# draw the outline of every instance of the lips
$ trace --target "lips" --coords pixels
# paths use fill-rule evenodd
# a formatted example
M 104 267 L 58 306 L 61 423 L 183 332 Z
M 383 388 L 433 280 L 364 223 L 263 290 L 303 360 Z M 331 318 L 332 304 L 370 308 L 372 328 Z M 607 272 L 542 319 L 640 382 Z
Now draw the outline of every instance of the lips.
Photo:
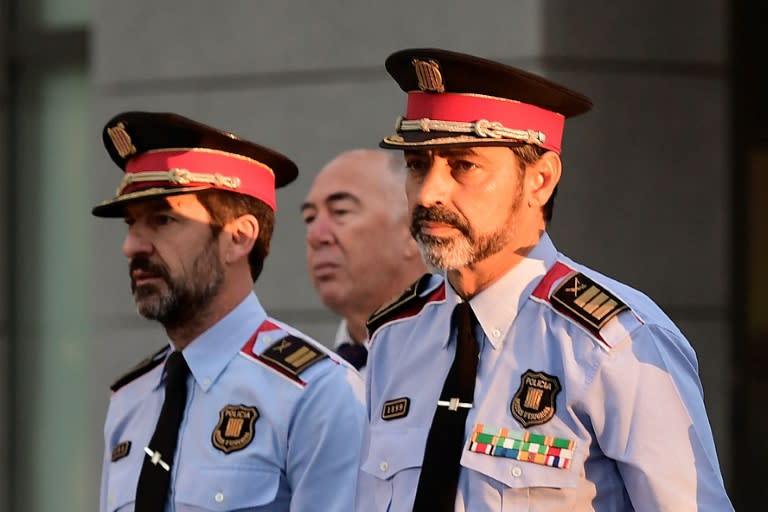
M 312 274 L 314 278 L 319 279 L 326 279 L 333 276 L 339 267 L 339 265 L 335 263 L 329 262 L 320 262 L 311 265 Z

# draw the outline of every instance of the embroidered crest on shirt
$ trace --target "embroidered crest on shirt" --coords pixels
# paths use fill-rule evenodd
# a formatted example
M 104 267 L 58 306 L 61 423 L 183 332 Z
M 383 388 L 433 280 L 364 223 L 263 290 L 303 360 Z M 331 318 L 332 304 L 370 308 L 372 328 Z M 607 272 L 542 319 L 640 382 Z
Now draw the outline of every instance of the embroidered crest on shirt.
M 388 421 L 405 417 L 408 415 L 410 404 L 410 399 L 407 397 L 402 397 L 385 402 L 382 408 L 381 417 L 383 420 Z
M 581 273 L 577 273 L 563 281 L 551 296 L 551 302 L 555 309 L 579 322 L 591 332 L 596 335 L 610 319 L 628 308 L 621 300 L 586 276 Z
M 476 424 L 470 437 L 469 451 L 499 457 L 503 457 L 557 468 L 568 469 L 572 460 L 575 444 L 573 440 L 524 431 L 517 431 L 506 428 L 497 428 L 482 424 Z
M 241 405 L 228 405 L 219 411 L 219 420 L 212 434 L 212 443 L 214 447 L 228 454 L 245 448 L 252 441 L 254 432 L 254 424 L 259 417 L 259 413 L 256 407 Z
M 111 462 L 115 462 L 125 457 L 130 453 L 131 441 L 123 441 L 116 445 L 113 450 L 111 454 Z
M 511 402 L 510 409 L 513 417 L 522 425 L 527 428 L 536 425 L 546 423 L 554 417 L 556 410 L 556 398 L 561 389 L 558 377 L 528 369 L 521 377 L 521 383 Z

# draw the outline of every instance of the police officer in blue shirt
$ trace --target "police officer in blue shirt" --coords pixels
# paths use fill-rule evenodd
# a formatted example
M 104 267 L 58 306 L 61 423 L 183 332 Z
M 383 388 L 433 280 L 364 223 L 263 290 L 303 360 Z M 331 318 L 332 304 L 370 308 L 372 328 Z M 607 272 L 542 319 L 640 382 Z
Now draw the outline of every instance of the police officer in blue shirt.
M 406 188 L 412 219 L 412 231 L 427 261 L 445 275 L 425 275 L 400 297 L 377 311 L 369 320 L 371 350 L 367 378 L 367 421 L 358 486 L 358 512 L 550 511 L 732 511 L 723 484 L 692 347 L 671 320 L 645 295 L 567 258 L 557 250 L 546 231 L 562 169 L 560 155 L 564 119 L 590 110 L 588 98 L 528 72 L 477 57 L 434 49 L 410 49 L 393 53 L 386 61 L 386 69 L 408 95 L 406 114 L 397 122 L 397 133 L 382 140 L 381 147 L 403 150 L 409 171 Z
M 352 509 L 364 415 L 362 379 L 349 365 L 297 330 L 268 316 L 252 290 L 269 249 L 274 222 L 275 188 L 291 183 L 298 173 L 295 164 L 280 153 L 171 113 L 129 112 L 117 115 L 104 127 L 103 140 L 110 157 L 125 172 L 115 197 L 93 208 L 96 217 L 123 217 L 128 227 L 122 250 L 129 261 L 131 288 L 140 315 L 160 322 L 168 335 L 168 345 L 114 383 L 106 420 L 100 511 L 107 511 L 344 511 Z

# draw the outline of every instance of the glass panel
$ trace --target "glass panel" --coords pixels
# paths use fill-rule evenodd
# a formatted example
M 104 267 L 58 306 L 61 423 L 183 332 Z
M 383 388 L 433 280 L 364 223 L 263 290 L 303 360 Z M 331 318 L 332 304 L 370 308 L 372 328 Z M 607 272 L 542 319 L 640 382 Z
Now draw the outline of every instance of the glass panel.
M 45 511 L 81 511 L 95 509 L 94 486 L 98 485 L 99 468 L 87 467 L 88 453 L 102 449 L 100 439 L 89 439 L 87 385 L 89 360 L 87 306 L 89 199 L 87 195 L 87 163 L 89 142 L 88 82 L 85 67 L 71 67 L 22 72 L 16 85 L 14 140 L 18 143 L 18 156 L 14 168 L 17 197 L 18 238 L 12 242 L 18 264 L 11 278 L 16 281 L 16 354 L 17 375 L 14 426 L 16 441 L 14 459 L 19 486 L 14 494 L 18 510 Z

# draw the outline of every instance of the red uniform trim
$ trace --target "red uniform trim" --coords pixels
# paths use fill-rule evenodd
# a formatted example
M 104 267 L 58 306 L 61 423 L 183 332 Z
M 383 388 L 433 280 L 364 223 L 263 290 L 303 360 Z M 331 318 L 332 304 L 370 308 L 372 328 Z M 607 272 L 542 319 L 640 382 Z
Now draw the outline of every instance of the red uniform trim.
M 471 123 L 483 119 L 492 122 L 498 122 L 508 129 L 540 131 L 545 134 L 545 140 L 541 147 L 560 153 L 565 120 L 564 115 L 529 104 L 507 99 L 478 95 L 454 93 L 444 93 L 436 94 L 419 91 L 408 92 L 406 119 L 415 120 L 426 118 L 434 120 Z
M 174 169 L 183 169 L 192 173 L 209 174 L 217 174 L 227 177 L 234 177 L 240 179 L 240 186 L 235 189 L 222 185 L 201 182 L 173 183 L 169 181 L 133 182 L 119 192 L 125 194 L 156 187 L 170 188 L 203 186 L 209 188 L 234 191 L 260 199 L 274 210 L 276 208 L 275 179 L 274 172 L 267 166 L 255 160 L 241 156 L 220 151 L 204 150 L 191 149 L 155 150 L 132 157 L 126 164 L 125 173 L 138 174 L 149 172 L 164 172 Z
M 280 330 L 282 328 L 269 320 L 265 320 L 257 329 L 251 337 L 240 350 L 250 356 L 255 356 L 253 349 L 256 342 L 258 338 L 259 334 L 270 331 L 276 330 Z
M 575 271 L 575 270 L 560 262 L 556 262 L 543 278 L 532 294 L 535 297 L 545 301 L 550 302 L 550 293 L 555 282 Z

